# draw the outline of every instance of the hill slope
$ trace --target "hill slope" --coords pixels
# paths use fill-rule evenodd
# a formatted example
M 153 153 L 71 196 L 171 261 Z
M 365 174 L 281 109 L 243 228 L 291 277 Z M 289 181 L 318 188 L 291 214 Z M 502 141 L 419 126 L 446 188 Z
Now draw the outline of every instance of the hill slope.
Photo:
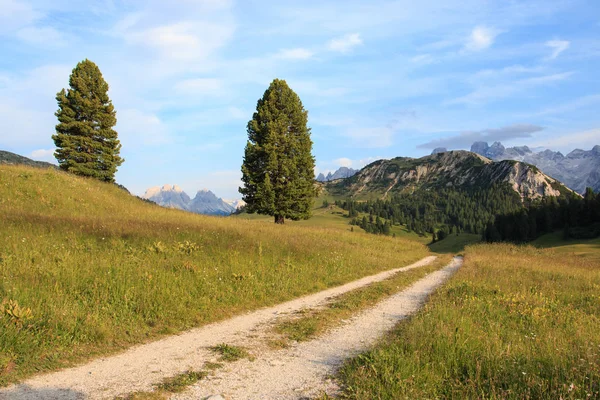
M 451 151 L 434 154 L 417 159 L 400 157 L 389 160 L 381 160 L 368 165 L 355 175 L 344 180 L 325 184 L 330 193 L 336 196 L 350 196 L 358 199 L 363 198 L 384 197 L 396 193 L 409 193 L 422 189 L 426 190 L 448 188 L 465 191 L 477 190 L 502 184 L 510 186 L 521 198 L 535 199 L 545 196 L 559 196 L 570 191 L 564 185 L 542 173 L 534 166 L 520 162 L 508 160 L 495 162 L 477 154 L 465 151 Z
M 167 209 L 142 201 L 113 185 L 78 177 L 57 170 L 0 165 L 0 348 L 0 386 L 34 373 L 58 368 L 95 355 L 104 354 L 163 335 L 179 331 L 333 286 L 370 274 L 408 264 L 427 255 L 427 249 L 421 244 L 405 240 L 370 236 L 354 232 L 249 221 L 236 218 L 216 218 Z
M 57 166 L 48 162 L 36 161 L 20 155 L 6 151 L 0 150 L 0 164 L 19 165 L 25 165 L 35 167 L 41 167 L 46 168 L 50 167 L 57 168 Z

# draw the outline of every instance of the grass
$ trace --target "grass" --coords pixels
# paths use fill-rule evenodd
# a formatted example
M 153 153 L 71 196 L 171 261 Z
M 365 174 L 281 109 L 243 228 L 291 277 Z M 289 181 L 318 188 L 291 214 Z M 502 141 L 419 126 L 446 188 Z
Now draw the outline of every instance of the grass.
M 211 350 L 217 353 L 221 356 L 222 361 L 232 362 L 241 359 L 246 358 L 252 360 L 255 358 L 246 350 L 247 349 L 237 346 L 230 345 L 223 343 L 211 348 Z
M 466 246 L 477 243 L 481 241 L 481 235 L 476 234 L 464 233 L 457 234 L 451 234 L 444 239 L 435 243 L 427 245 L 433 253 L 448 254 L 453 254 L 462 253 Z
M 340 324 L 343 320 L 348 318 L 360 311 L 374 305 L 383 299 L 401 290 L 430 273 L 448 264 L 451 260 L 451 256 L 441 256 L 430 265 L 399 273 L 384 281 L 374 283 L 366 287 L 354 290 L 338 296 L 323 309 L 304 310 L 299 317 L 292 318 L 281 321 L 274 327 L 274 331 L 282 336 L 286 340 L 291 340 L 300 342 L 309 340 L 324 333 L 330 329 Z M 275 341 L 276 347 L 285 347 L 280 341 Z
M 577 399 L 600 398 L 600 263 L 588 257 L 574 257 L 555 249 L 542 250 L 530 246 L 522 247 L 506 244 L 486 245 L 471 246 L 466 249 L 465 264 L 445 287 L 437 292 L 423 310 L 406 323 L 401 323 L 389 337 L 374 349 L 346 363 L 340 374 L 347 398 L 366 399 L 438 398 L 485 399 Z
M 428 254 L 426 246 L 408 240 L 381 237 L 343 230 L 287 224 L 283 226 L 238 218 L 221 218 L 195 215 L 142 202 L 114 186 L 56 171 L 12 166 L 0 166 L 0 354 L 0 387 L 34 374 L 72 365 L 95 356 L 109 354 L 146 341 L 331 287 L 368 275 L 414 262 Z
M 532 245 L 541 248 L 553 248 L 555 252 L 565 256 L 570 255 L 573 257 L 580 257 L 595 261 L 600 263 L 600 238 L 585 240 L 572 239 L 566 240 L 563 239 L 563 232 L 554 232 L 556 233 L 547 234 L 542 236 L 533 242 Z

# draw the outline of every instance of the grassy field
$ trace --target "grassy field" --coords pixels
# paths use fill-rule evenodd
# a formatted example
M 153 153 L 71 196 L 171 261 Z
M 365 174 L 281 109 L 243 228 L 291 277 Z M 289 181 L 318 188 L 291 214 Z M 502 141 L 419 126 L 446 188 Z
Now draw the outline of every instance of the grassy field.
M 35 373 L 59 368 L 97 355 L 110 353 L 134 344 L 224 318 L 248 310 L 276 303 L 347 282 L 369 274 L 409 264 L 427 255 L 429 250 L 420 243 L 402 239 L 377 236 L 341 229 L 287 224 L 283 226 L 238 218 L 207 217 L 163 208 L 137 200 L 115 186 L 75 177 L 58 171 L 9 166 L 0 166 L 0 347 L 0 385 L 5 385 Z
M 429 249 L 433 252 L 443 254 L 455 254 L 462 253 L 466 246 L 477 243 L 481 241 L 481 235 L 476 234 L 464 233 L 457 234 L 451 234 L 441 241 L 428 245 Z
M 592 256 L 572 256 L 573 245 L 544 250 L 533 247 L 503 244 L 489 245 L 467 246 L 464 266 L 446 286 L 435 294 L 423 310 L 409 321 L 402 324 L 379 346 L 347 363 L 340 374 L 347 398 L 368 399 L 438 398 L 443 399 L 575 399 L 600 398 L 600 264 Z
M 531 244 L 540 248 L 553 248 L 554 252 L 565 256 L 569 255 L 573 257 L 579 257 L 595 261 L 600 264 L 600 238 L 589 240 L 577 240 L 575 239 L 563 240 L 563 233 L 561 232 L 543 235 Z

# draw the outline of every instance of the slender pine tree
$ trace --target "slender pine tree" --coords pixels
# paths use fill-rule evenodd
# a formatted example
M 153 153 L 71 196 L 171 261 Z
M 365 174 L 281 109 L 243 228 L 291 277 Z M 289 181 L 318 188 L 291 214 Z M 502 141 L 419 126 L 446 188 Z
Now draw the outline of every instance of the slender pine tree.
M 314 158 L 312 154 L 312 142 L 308 125 L 308 113 L 304 108 L 299 97 L 287 84 L 284 80 L 275 79 L 258 102 L 256 111 L 247 126 L 248 140 L 242 167 L 242 180 L 244 184 L 239 190 L 247 204 L 247 212 L 274 216 L 275 223 L 283 224 L 285 218 L 297 220 L 310 218 L 315 195 L 314 178 Z
M 116 123 L 116 112 L 107 94 L 109 87 L 96 64 L 86 59 L 78 64 L 73 70 L 69 80 L 69 89 L 60 91 L 56 97 L 59 109 L 56 113 L 59 122 L 56 126 L 56 134 L 52 136 L 56 146 L 55 156 L 58 161 L 60 168 L 78 175 L 93 177 L 103 181 L 114 182 L 114 176 L 117 168 L 125 161 L 119 156 L 121 145 L 117 137 L 117 133 L 113 128 Z

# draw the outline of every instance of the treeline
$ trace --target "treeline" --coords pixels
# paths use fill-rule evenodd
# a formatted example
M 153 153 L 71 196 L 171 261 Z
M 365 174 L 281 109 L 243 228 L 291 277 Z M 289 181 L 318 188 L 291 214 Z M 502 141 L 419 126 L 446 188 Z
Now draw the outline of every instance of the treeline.
M 593 238 L 600 236 L 600 194 L 595 194 L 591 188 L 587 188 L 586 192 L 583 198 L 575 194 L 564 198 L 548 197 L 528 205 L 515 212 L 499 215 L 487 226 L 483 235 L 483 240 L 490 242 L 508 241 L 520 243 L 533 240 L 543 234 L 561 230 L 565 239 L 574 238 L 582 239 Z
M 433 191 L 421 190 L 411 194 L 406 193 L 393 195 L 389 199 L 360 202 L 351 200 L 341 201 L 336 201 L 336 205 L 347 211 L 353 225 L 359 226 L 368 232 L 379 234 L 389 234 L 392 226 L 397 225 L 403 225 L 409 230 L 421 235 L 432 234 L 435 240 L 442 239 L 449 234 L 463 232 L 483 234 L 489 224 L 494 222 L 495 216 L 500 214 L 507 215 L 519 211 L 523 206 L 520 197 L 508 185 L 500 184 L 489 188 L 471 191 L 465 191 L 448 188 Z

